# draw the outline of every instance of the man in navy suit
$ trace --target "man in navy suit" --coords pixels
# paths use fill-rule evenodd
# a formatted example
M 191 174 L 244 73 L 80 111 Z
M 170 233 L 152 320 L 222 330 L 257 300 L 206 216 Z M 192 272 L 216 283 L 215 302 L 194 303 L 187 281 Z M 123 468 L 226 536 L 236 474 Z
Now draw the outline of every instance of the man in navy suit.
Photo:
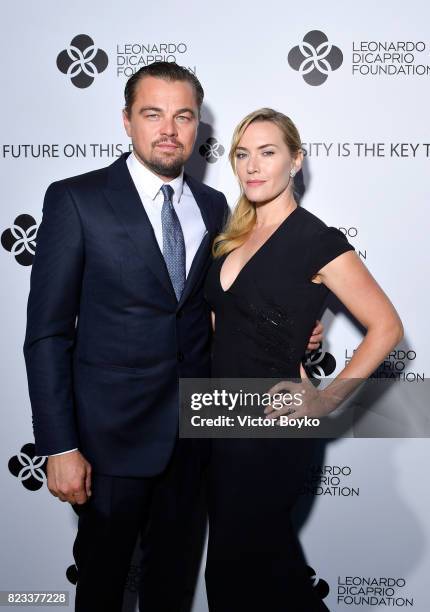
M 47 189 L 31 278 L 26 338 L 24 346 L 37 455 L 48 455 L 48 487 L 52 494 L 81 508 L 74 551 L 78 572 L 76 610 L 83 612 L 120 612 L 127 574 L 137 535 L 147 533 L 151 507 L 158 488 L 165 486 L 173 493 L 174 505 L 160 510 L 163 521 L 173 514 L 181 529 L 171 541 L 174 563 L 166 568 L 179 568 L 178 550 L 187 556 L 187 526 L 182 519 L 191 514 L 199 486 L 205 445 L 191 440 L 178 440 L 178 378 L 210 376 L 210 314 L 202 294 L 213 238 L 221 231 L 229 210 L 224 195 L 184 174 L 183 167 L 192 152 L 196 137 L 204 91 L 194 74 L 176 64 L 159 62 L 141 69 L 128 80 L 125 91 L 124 126 L 133 143 L 133 153 L 124 155 L 106 168 L 54 183 Z M 179 610 L 181 585 L 178 576 L 154 573 L 145 586 L 145 611 Z M 313 343 L 321 339 L 317 328 Z

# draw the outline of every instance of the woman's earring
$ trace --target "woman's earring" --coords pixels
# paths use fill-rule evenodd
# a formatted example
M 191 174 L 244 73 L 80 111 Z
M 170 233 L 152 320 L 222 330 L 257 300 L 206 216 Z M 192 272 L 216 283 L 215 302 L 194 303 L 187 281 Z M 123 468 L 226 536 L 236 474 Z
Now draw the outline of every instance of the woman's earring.
M 290 172 L 290 177 L 294 178 L 293 177 L 295 176 L 296 172 L 294 169 L 291 169 Z

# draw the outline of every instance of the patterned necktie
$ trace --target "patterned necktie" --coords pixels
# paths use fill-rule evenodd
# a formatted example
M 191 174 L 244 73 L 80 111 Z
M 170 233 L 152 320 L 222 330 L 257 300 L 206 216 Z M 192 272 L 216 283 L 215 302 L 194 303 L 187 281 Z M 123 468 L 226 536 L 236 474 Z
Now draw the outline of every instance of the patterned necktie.
M 161 215 L 163 243 L 163 254 L 172 284 L 178 301 L 179 301 L 184 288 L 186 272 L 185 265 L 185 243 L 183 234 L 179 219 L 174 209 L 172 199 L 174 192 L 173 188 L 169 184 L 164 184 L 161 188 L 164 198 Z

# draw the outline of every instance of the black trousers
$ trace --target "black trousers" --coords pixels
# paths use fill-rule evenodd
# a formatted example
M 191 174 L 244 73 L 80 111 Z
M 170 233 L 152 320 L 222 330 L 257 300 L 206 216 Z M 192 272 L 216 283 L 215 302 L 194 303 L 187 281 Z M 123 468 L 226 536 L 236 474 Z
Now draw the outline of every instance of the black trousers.
M 310 439 L 212 439 L 208 484 L 209 536 L 206 572 L 206 585 L 210 612 L 320 612 L 329 610 L 314 591 L 309 577 L 305 559 L 290 518 L 290 513 L 298 497 L 314 455 L 315 441 Z
M 78 572 L 75 612 L 121 612 L 126 581 L 137 538 L 141 536 L 142 556 L 141 579 L 139 591 L 139 609 L 143 612 L 185 612 L 189 609 L 203 542 L 206 513 L 202 493 L 202 476 L 207 460 L 207 441 L 180 439 L 177 443 L 168 467 L 161 475 L 147 478 L 124 478 L 94 473 L 93 478 L 92 495 L 89 501 L 78 509 L 79 513 L 78 531 L 73 551 Z
M 328 608 L 313 591 L 300 545 L 290 519 L 290 512 L 296 501 L 313 456 L 314 440 L 179 440 L 168 467 L 162 475 L 152 478 L 115 478 L 96 474 L 93 480 L 93 497 L 81 509 L 74 551 L 78 574 L 75 611 L 80 612 L 121 612 L 125 584 L 136 539 L 140 532 L 143 552 L 139 604 L 140 612 L 189 612 L 202 549 L 206 512 L 204 489 L 202 483 L 207 472 L 207 493 L 209 513 L 209 538 L 206 571 L 206 585 L 210 612 L 327 612 Z

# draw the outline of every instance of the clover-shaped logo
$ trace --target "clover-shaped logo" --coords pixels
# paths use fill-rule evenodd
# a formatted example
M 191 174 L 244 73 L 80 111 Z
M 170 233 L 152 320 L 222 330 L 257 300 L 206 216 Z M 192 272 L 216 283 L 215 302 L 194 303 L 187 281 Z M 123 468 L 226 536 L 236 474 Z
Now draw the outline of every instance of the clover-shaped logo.
M 77 567 L 74 563 L 67 568 L 66 573 L 66 577 L 70 583 L 76 585 L 78 580 L 78 572 Z
M 312 582 L 313 588 L 317 595 L 320 599 L 324 599 L 328 594 L 330 590 L 329 585 L 324 579 L 318 578 L 315 571 L 311 566 L 307 566 L 308 575 Z
M 336 367 L 336 361 L 333 355 L 323 350 L 322 343 L 319 348 L 307 354 L 304 363 L 305 367 L 312 378 L 322 378 L 333 373 Z
M 18 454 L 14 456 L 9 460 L 8 465 L 9 471 L 20 480 L 24 487 L 31 491 L 36 491 L 40 489 L 46 481 L 46 457 L 40 457 L 35 455 L 35 446 L 32 442 L 23 446 Z
M 12 253 L 18 263 L 24 266 L 28 266 L 32 264 L 35 252 L 37 232 L 38 227 L 36 221 L 31 215 L 25 214 L 20 214 L 15 220 L 12 226 L 4 231 L 1 236 L 1 243 L 4 249 Z
M 141 579 L 141 568 L 139 565 L 131 564 L 130 566 L 128 575 L 126 580 L 125 589 L 131 593 L 135 593 L 138 592 Z M 76 585 L 78 580 L 78 570 L 76 565 L 72 563 L 66 570 L 66 578 L 71 584 Z
M 57 57 L 56 63 L 59 70 L 71 78 L 71 82 L 78 88 L 87 88 L 92 84 L 97 74 L 103 72 L 106 68 L 108 64 L 108 57 L 105 51 L 96 47 L 93 40 L 89 35 L 81 34 L 74 37 L 68 48 L 61 51 Z
M 304 37 L 302 43 L 292 48 L 288 55 L 288 64 L 295 70 L 299 71 L 306 83 L 313 86 L 322 85 L 327 79 L 330 72 L 339 68 L 343 61 L 343 55 L 340 48 L 328 42 L 327 36 L 321 31 L 314 30 L 307 33 Z
M 200 155 L 205 158 L 208 163 L 214 163 L 220 159 L 224 155 L 225 149 L 217 140 L 216 138 L 210 137 L 200 146 L 199 151 Z

